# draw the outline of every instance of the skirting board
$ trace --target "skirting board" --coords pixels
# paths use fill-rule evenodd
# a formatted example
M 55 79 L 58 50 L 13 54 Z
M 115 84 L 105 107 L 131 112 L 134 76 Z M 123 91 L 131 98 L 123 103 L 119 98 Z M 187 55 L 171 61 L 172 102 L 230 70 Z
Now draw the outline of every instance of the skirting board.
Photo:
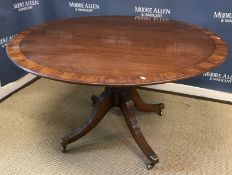
M 28 84 L 29 84 L 34 81 L 38 79 L 38 77 L 34 75 L 30 74 L 28 74 L 19 79 L 2 87 L 0 87 L 0 102 L 7 98 L 8 97 L 15 92 L 16 92 Z
M 165 83 L 167 84 L 162 84 L 149 86 L 145 86 L 144 88 L 150 90 L 165 92 L 176 94 L 180 94 L 184 96 L 196 97 L 205 98 L 210 100 L 210 99 L 214 100 L 228 103 L 232 103 L 232 93 L 229 93 L 212 90 L 201 88 L 186 85 L 171 83 Z M 20 89 L 31 82 L 39 78 L 36 75 L 28 74 L 27 75 L 14 82 L 11 83 L 5 86 L 0 88 L 0 101 L 1 101 Z
M 205 99 L 215 101 L 223 102 L 231 104 L 232 102 L 232 93 L 229 93 L 218 91 L 202 88 L 186 85 L 179 84 L 173 83 L 168 83 L 164 84 L 160 84 L 156 85 L 146 86 L 143 88 L 141 89 L 156 90 L 154 91 L 167 92 L 173 94 L 179 94 L 183 96 L 187 96 L 197 98 Z

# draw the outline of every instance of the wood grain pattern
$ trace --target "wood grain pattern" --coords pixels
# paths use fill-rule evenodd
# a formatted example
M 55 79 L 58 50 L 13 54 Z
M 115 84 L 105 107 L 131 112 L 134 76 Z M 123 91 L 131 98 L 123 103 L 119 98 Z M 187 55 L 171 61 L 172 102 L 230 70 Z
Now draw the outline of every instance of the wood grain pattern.
M 139 110 L 145 112 L 155 112 L 159 114 L 161 117 L 162 115 L 162 111 L 165 107 L 166 106 L 162 103 L 156 104 L 148 104 L 143 101 L 138 92 L 135 88 L 130 88 L 129 90 L 135 107 Z
M 202 28 L 181 22 L 171 20 L 163 23 L 152 20 L 138 20 L 134 17 L 110 16 L 100 17 L 81 17 L 55 21 L 40 25 L 26 30 L 17 35 L 8 45 L 7 52 L 12 61 L 21 68 L 27 71 L 40 76 L 67 82 L 93 85 L 116 86 L 134 86 L 147 85 L 168 82 L 196 76 L 216 67 L 222 63 L 227 55 L 228 51 L 228 47 L 224 40 L 215 34 Z
M 60 141 L 63 148 L 63 152 L 67 151 L 66 150 L 66 146 L 71 143 L 79 139 L 84 136 L 97 126 L 104 117 L 105 115 L 108 111 L 110 109 L 113 107 L 113 103 L 111 97 L 111 92 L 106 90 L 105 90 L 99 97 L 93 112 L 92 113 L 89 118 L 87 118 L 85 122 L 81 125 L 81 127 L 76 129 L 71 132 L 66 136 L 62 138 L 61 139 Z
M 135 108 L 133 100 L 133 94 L 130 92 L 136 92 L 136 89 L 131 88 L 113 87 L 106 87 L 99 97 L 94 96 L 94 101 L 95 105 L 94 110 L 90 117 L 86 120 L 80 128 L 75 129 L 66 136 L 61 138 L 60 142 L 63 148 L 63 152 L 66 152 L 66 146 L 81 138 L 86 134 L 90 132 L 104 117 L 108 110 L 115 107 L 120 108 L 123 115 L 126 121 L 128 127 L 131 133 L 142 152 L 146 155 L 149 160 L 147 167 L 150 171 L 159 161 L 159 159 L 153 150 L 147 142 L 138 124 L 135 114 Z M 141 103 L 145 104 L 141 98 Z M 153 112 L 153 110 L 148 110 L 149 112 Z M 150 106 L 150 104 L 146 104 L 146 105 Z
M 120 94 L 122 100 L 121 101 L 120 108 L 126 121 L 128 127 L 132 135 L 139 147 L 151 162 L 148 164 L 147 169 L 149 170 L 153 168 L 153 166 L 159 162 L 159 158 L 147 142 L 138 124 L 135 114 L 135 109 L 133 101 L 131 97 L 130 93 L 125 90 L 125 91 Z

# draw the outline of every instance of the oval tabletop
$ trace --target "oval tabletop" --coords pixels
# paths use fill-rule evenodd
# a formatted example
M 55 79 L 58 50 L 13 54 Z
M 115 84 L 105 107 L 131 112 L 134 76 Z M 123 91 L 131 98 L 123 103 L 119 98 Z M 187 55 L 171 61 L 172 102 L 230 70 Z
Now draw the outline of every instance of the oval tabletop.
M 135 86 L 162 83 L 186 78 L 196 76 L 216 67 L 224 61 L 228 51 L 227 44 L 217 35 L 202 28 L 181 22 L 172 20 L 164 21 L 156 20 L 152 18 L 146 18 L 114 16 L 101 16 L 96 17 L 85 17 L 73 18 L 55 21 L 33 27 L 18 34 L 8 45 L 7 52 L 12 61 L 17 65 L 27 71 L 40 76 L 62 81 L 84 84 L 111 86 Z

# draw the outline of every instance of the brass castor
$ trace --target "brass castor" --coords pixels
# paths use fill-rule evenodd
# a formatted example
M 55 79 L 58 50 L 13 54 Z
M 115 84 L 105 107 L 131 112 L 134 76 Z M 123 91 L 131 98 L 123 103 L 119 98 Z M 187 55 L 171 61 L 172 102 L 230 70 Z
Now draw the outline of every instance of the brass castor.
M 62 138 L 61 137 L 60 142 L 62 148 L 62 152 L 65 153 L 66 153 L 66 150 L 67 144 L 66 144 L 64 139 Z
M 147 165 L 147 170 L 151 170 L 154 166 L 154 163 L 151 163 Z
M 155 164 L 159 163 L 159 158 L 155 155 L 151 155 L 153 156 L 149 156 L 150 163 L 147 165 L 147 170 L 151 170 L 155 165 Z
M 163 114 L 163 110 L 165 107 L 166 106 L 162 103 L 158 104 L 160 107 L 160 109 L 158 113 L 161 117 Z

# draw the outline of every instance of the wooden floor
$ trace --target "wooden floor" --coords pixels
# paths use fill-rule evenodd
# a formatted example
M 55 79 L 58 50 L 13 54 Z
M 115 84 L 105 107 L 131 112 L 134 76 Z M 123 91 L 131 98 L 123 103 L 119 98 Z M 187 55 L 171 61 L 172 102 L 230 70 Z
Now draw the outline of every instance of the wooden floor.
M 232 109 L 231 105 L 194 99 L 190 98 L 145 91 L 139 91 L 146 102 L 165 103 L 166 107 L 162 117 L 156 114 L 137 112 L 137 118 L 147 140 L 158 155 L 160 159 L 160 163 L 151 171 L 147 171 L 145 167 L 147 159 L 139 149 L 130 134 L 122 116 L 118 109 L 112 109 L 103 120 L 89 135 L 69 146 L 66 155 L 62 153 L 59 143 L 59 138 L 63 136 L 71 129 L 79 126 L 86 116 L 91 113 L 92 108 L 90 96 L 101 92 L 103 88 L 97 87 L 79 86 L 52 81 L 50 80 L 41 79 L 33 84 L 18 92 L 0 104 L 0 175 L 19 174 L 52 174 L 76 174 L 80 175 L 101 174 L 127 174 L 135 175 L 158 174 L 165 174 L 169 175 L 182 174 L 214 174 L 219 175 L 232 173 Z

